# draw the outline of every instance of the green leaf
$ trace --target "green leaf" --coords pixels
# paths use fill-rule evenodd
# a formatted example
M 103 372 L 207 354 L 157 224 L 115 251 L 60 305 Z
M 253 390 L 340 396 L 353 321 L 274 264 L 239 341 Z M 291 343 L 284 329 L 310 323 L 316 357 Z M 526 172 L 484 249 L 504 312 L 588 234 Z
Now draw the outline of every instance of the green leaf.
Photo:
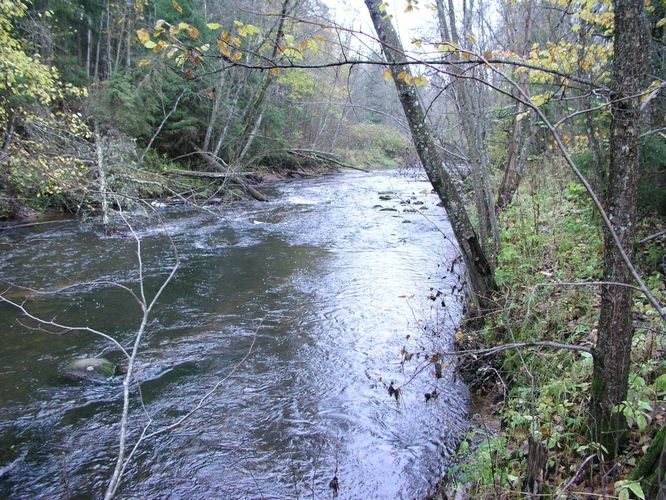
M 646 417 L 642 414 L 638 414 L 636 418 L 636 422 L 639 428 L 639 430 L 643 431 L 647 428 L 648 424 Z
M 645 500 L 645 495 L 640 484 L 641 483 L 637 481 L 629 484 L 628 487 L 632 492 L 635 495 L 641 500 Z
M 217 23 L 207 23 L 207 25 L 206 25 L 209 29 L 214 30 L 220 29 L 222 26 L 221 24 Z

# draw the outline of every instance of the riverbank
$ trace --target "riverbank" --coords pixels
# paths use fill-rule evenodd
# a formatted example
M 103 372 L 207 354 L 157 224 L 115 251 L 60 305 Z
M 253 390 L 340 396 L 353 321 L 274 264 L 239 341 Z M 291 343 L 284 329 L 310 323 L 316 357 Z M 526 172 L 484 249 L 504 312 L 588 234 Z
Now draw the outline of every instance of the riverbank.
M 265 201 L 269 198 L 263 193 L 263 189 L 272 189 L 279 183 L 295 179 L 321 176 L 339 171 L 344 165 L 321 158 L 280 158 L 271 163 L 261 163 L 242 173 L 207 172 L 198 170 L 190 170 L 188 166 L 164 161 L 158 164 L 147 163 L 141 170 L 133 166 L 126 170 L 117 170 L 109 177 L 106 195 L 110 208 L 145 206 L 167 203 L 198 205 L 222 205 L 249 198 Z M 82 184 L 67 190 L 61 190 L 45 195 L 35 186 L 34 193 L 27 185 L 25 191 L 0 196 L 0 220 L 5 228 L 52 222 L 77 217 L 95 216 L 100 214 L 103 206 L 101 193 L 88 185 Z
M 459 359 L 460 370 L 470 383 L 473 396 L 469 415 L 473 427 L 459 446 L 457 465 L 449 470 L 440 494 L 464 493 L 467 498 L 515 498 L 531 490 L 543 495 L 608 496 L 655 498 L 654 461 L 647 467 L 644 459 L 666 418 L 666 380 L 664 358 L 666 351 L 662 324 L 643 296 L 634 295 L 634 335 L 628 400 L 618 409 L 626 415 L 630 435 L 622 454 L 609 467 L 595 459 L 603 452 L 591 439 L 588 427 L 592 360 L 590 353 L 548 349 L 511 349 L 490 355 L 470 354 Z M 482 349 L 504 344 L 548 341 L 593 349 L 596 342 L 599 302 L 598 286 L 570 286 L 566 284 L 599 281 L 602 277 L 602 236 L 597 217 L 582 186 L 569 180 L 565 172 L 547 179 L 536 172 L 526 178 L 513 204 L 501 216 L 501 249 L 497 261 L 496 277 L 500 286 L 495 313 L 487 317 L 483 329 L 463 328 L 458 338 L 458 350 Z M 653 292 L 663 301 L 666 297 L 663 266 L 664 238 L 642 243 L 637 250 L 637 261 Z M 660 230 L 656 220 L 642 219 L 638 231 L 645 236 Z

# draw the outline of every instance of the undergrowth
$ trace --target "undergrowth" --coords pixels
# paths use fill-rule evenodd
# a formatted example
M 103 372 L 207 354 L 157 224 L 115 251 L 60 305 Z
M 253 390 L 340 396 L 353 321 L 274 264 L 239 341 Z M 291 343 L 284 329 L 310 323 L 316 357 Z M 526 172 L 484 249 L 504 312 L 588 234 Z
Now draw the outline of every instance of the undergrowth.
M 593 358 L 590 353 L 547 349 L 508 350 L 490 360 L 484 358 L 485 370 L 493 377 L 477 380 L 476 398 L 485 398 L 490 409 L 475 416 L 478 423 L 459 447 L 458 465 L 449 472 L 449 483 L 464 485 L 469 498 L 509 498 L 525 496 L 528 465 L 528 441 L 533 440 L 544 445 L 547 455 L 540 494 L 579 498 L 596 494 L 649 499 L 649 487 L 635 471 L 640 469 L 640 459 L 648 450 L 653 437 L 665 420 L 666 371 L 662 325 L 645 298 L 636 294 L 633 314 L 636 328 L 633 340 L 629 398 L 616 409 L 625 413 L 629 427 L 629 440 L 622 455 L 610 466 L 595 459 L 604 451 L 589 438 L 590 386 Z M 486 319 L 483 329 L 467 332 L 459 347 L 465 348 L 534 341 L 549 341 L 593 348 L 596 342 L 600 300 L 598 286 L 573 285 L 602 279 L 603 239 L 599 220 L 582 186 L 562 175 L 545 177 L 533 171 L 525 180 L 514 201 L 501 217 L 501 250 L 498 256 L 496 275 L 501 290 L 498 311 Z M 641 248 L 638 254 L 649 257 L 638 262 L 653 292 L 661 302 L 665 300 L 663 258 L 663 243 L 653 241 L 650 248 Z M 494 418 L 497 432 L 488 432 Z M 479 363 L 478 359 L 461 361 Z

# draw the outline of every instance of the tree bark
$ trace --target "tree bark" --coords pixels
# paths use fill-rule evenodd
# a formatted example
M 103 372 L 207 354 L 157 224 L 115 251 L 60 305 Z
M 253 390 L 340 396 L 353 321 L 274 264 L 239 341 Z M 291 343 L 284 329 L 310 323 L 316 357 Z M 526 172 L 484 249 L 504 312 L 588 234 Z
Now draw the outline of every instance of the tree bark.
M 487 257 L 482 250 L 481 244 L 472 226 L 463 201 L 447 171 L 443 168 L 433 136 L 427 123 L 425 114 L 415 87 L 398 78 L 399 74 L 403 72 L 409 74 L 409 67 L 404 64 L 404 51 L 395 29 L 390 20 L 380 9 L 381 0 L 364 0 L 369 12 L 382 47 L 385 58 L 389 64 L 395 86 L 407 120 L 417 152 L 430 181 L 442 201 L 447 213 L 466 265 L 473 301 L 482 310 L 490 309 L 490 296 L 496 287 L 492 270 Z
M 630 97 L 638 95 L 645 72 L 646 32 L 644 22 L 642 0 L 613 0 L 615 25 L 613 70 L 611 86 L 612 94 L 609 179 L 607 198 L 607 211 L 611 222 L 628 257 L 632 259 L 636 211 L 636 188 L 639 159 L 640 117 L 640 97 Z M 626 400 L 632 336 L 632 289 L 625 286 L 603 285 L 601 289 L 601 307 L 598 338 L 594 356 L 592 388 L 592 421 L 593 439 L 605 446 L 609 458 L 616 455 L 623 441 L 626 431 L 626 422 L 621 412 L 615 411 L 616 406 Z M 632 276 L 610 234 L 605 230 L 604 271 L 604 281 L 629 284 L 633 282 Z

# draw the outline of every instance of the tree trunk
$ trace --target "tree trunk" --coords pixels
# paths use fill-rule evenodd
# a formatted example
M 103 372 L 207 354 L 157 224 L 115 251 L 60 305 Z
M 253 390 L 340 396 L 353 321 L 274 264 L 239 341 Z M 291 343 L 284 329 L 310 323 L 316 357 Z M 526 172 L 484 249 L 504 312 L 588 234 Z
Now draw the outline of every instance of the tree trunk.
M 390 20 L 380 9 L 381 0 L 365 0 L 386 59 L 389 64 L 395 86 L 406 117 L 417 152 L 430 181 L 440 198 L 446 210 L 466 265 L 473 301 L 483 310 L 490 308 L 490 296 L 496 287 L 491 267 L 471 224 L 462 199 L 447 171 L 443 169 L 441 160 L 438 155 L 435 142 L 426 120 L 425 114 L 415 87 L 407 84 L 403 79 L 399 79 L 398 75 L 403 72 L 409 74 L 409 68 L 404 63 L 404 52 L 396 31 Z
M 267 72 L 256 96 L 251 103 L 243 118 L 244 127 L 239 135 L 237 152 L 238 159 L 241 159 L 249 149 L 259 127 L 263 116 L 265 100 L 270 86 L 276 78 L 272 73 Z M 275 61 L 279 53 L 280 45 L 284 36 L 284 24 L 290 0 L 284 0 L 278 22 L 274 45 L 270 59 Z
M 466 153 L 470 168 L 475 202 L 479 223 L 480 242 L 484 253 L 492 260 L 499 245 L 499 238 L 497 230 L 496 216 L 489 187 L 486 158 L 485 123 L 488 119 L 482 106 L 475 106 L 473 101 L 479 102 L 483 96 L 479 93 L 474 97 L 471 83 L 463 78 L 465 71 L 457 65 L 451 65 L 451 73 L 455 75 L 454 85 L 456 96 L 455 102 L 458 112 L 459 119 L 467 147 Z M 436 6 L 441 38 L 445 41 L 452 41 L 456 46 L 460 44 L 452 1 L 449 0 L 449 9 L 450 29 L 446 22 L 445 8 L 442 0 L 436 0 Z M 471 22 L 471 10 L 465 6 L 466 15 L 462 21 L 467 31 Z
M 512 94 L 516 101 L 516 109 L 513 122 L 513 130 L 508 152 L 507 161 L 503 178 L 498 194 L 496 206 L 497 211 L 503 210 L 512 200 L 518 188 L 523 177 L 529 144 L 533 136 L 534 125 L 533 114 L 526 107 L 522 99 L 518 99 L 517 89 L 512 89 Z M 528 57 L 532 40 L 531 30 L 532 22 L 532 3 L 530 0 L 526 7 L 523 30 L 523 40 L 519 49 L 524 57 Z M 518 77 L 521 94 L 528 95 L 527 74 L 523 73 Z M 526 131 L 524 116 L 525 111 L 530 115 Z M 514 40 L 513 45 L 518 46 L 518 41 Z M 510 2 L 507 8 L 511 8 Z M 512 17 L 510 11 L 508 17 Z M 514 32 L 519 31 L 514 28 Z
M 111 78 L 112 72 L 112 61 L 111 38 L 112 30 L 111 21 L 111 17 L 110 0 L 107 0 L 106 3 L 106 73 L 105 77 L 108 79 Z
M 97 122 L 94 122 L 94 137 L 97 156 L 97 169 L 98 173 L 100 201 L 101 205 L 102 223 L 105 230 L 107 230 L 109 221 L 109 216 L 106 179 L 104 161 L 104 153 Z
M 593 119 L 593 115 L 587 112 L 585 116 L 586 124 L 586 133 L 592 156 L 592 174 L 591 183 L 595 191 L 602 201 L 605 199 L 606 174 L 605 161 L 598 135 L 595 130 Z
M 90 25 L 90 20 L 88 19 L 87 35 L 86 42 L 87 40 L 86 47 L 86 59 L 85 64 L 86 70 L 86 74 L 90 79 L 91 73 L 91 55 L 92 35 L 92 31 Z
M 644 56 L 646 37 L 643 15 L 643 0 L 613 0 L 615 25 L 613 70 L 611 86 L 612 92 L 609 180 L 607 199 L 607 210 L 609 218 L 629 259 L 633 256 L 633 241 L 636 209 L 636 185 L 639 160 L 640 116 L 640 99 L 637 95 L 645 74 Z M 622 413 L 615 411 L 615 407 L 626 400 L 632 336 L 632 289 L 624 286 L 604 285 L 601 290 L 601 307 L 598 338 L 594 356 L 592 388 L 592 420 L 593 438 L 606 447 L 609 458 L 616 455 L 626 433 L 626 423 Z M 604 281 L 631 284 L 633 280 L 631 274 L 609 234 L 605 230 Z

